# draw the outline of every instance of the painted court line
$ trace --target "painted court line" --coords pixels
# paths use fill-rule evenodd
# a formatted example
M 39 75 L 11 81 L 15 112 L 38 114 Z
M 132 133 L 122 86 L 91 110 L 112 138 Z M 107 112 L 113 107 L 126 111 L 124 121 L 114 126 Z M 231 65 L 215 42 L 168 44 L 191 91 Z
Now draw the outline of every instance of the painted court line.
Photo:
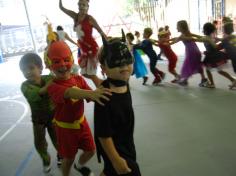
M 24 170 L 29 162 L 32 158 L 32 157 L 35 152 L 34 146 L 27 155 L 25 159 L 21 162 L 19 167 L 18 167 L 16 171 L 15 176 L 22 176 Z
M 26 115 L 28 111 L 28 106 L 24 103 L 20 101 L 16 100 L 9 100 L 2 98 L 4 99 L 0 99 L 0 103 L 1 101 L 6 102 L 12 102 L 17 103 L 23 106 L 24 110 L 23 114 L 22 114 L 18 120 L 5 132 L 1 137 L 0 135 L 0 142 L 16 127 L 24 118 Z

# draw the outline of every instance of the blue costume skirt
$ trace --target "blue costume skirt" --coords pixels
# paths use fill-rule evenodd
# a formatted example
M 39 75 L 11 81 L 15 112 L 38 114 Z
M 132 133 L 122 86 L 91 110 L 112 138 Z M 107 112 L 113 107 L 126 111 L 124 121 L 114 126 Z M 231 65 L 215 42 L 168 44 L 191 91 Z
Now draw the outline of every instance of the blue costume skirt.
M 147 68 L 146 67 L 138 51 L 137 50 L 133 50 L 134 62 L 134 73 L 137 79 L 138 78 L 143 77 L 148 74 Z

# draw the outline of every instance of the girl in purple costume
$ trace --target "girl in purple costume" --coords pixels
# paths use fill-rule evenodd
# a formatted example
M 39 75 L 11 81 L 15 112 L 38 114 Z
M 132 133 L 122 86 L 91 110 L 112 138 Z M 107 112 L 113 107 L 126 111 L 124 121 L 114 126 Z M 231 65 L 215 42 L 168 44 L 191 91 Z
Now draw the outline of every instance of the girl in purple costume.
M 181 78 L 183 79 L 187 79 L 191 76 L 196 73 L 202 73 L 203 71 L 201 63 L 201 53 L 195 42 L 191 41 L 184 41 L 183 39 L 183 42 L 185 46 L 185 60 L 182 67 L 181 72 Z
M 177 22 L 177 29 L 181 34 L 180 36 L 176 38 L 171 39 L 169 40 L 173 42 L 169 43 L 172 44 L 182 41 L 185 46 L 185 59 L 181 69 L 181 76 L 180 74 L 181 80 L 180 78 L 179 84 L 185 86 L 188 84 L 188 78 L 194 74 L 199 73 L 201 76 L 201 81 L 199 85 L 200 87 L 204 87 L 207 83 L 208 81 L 205 76 L 201 61 L 201 53 L 198 47 L 195 42 L 196 41 L 194 37 L 197 37 L 197 35 L 191 33 L 189 30 L 187 22 L 184 20 L 182 20 Z

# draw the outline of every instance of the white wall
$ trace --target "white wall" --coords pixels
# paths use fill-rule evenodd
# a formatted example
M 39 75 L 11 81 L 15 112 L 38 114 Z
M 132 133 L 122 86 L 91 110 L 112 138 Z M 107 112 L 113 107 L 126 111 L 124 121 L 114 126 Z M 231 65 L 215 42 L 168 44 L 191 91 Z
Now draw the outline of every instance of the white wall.
M 202 27 L 204 23 L 212 20 L 212 11 L 211 0 L 172 0 L 165 9 L 164 2 L 164 0 L 162 4 L 164 13 L 164 22 L 162 23 L 169 25 L 173 32 L 176 32 L 176 25 L 177 21 L 182 20 L 186 20 L 189 24 L 190 28 L 192 32 L 197 32 L 197 33 L 201 32 Z
M 226 16 L 230 16 L 232 18 L 236 18 L 236 1 L 234 0 L 226 0 L 226 8 L 225 6 L 226 10 L 225 12 Z

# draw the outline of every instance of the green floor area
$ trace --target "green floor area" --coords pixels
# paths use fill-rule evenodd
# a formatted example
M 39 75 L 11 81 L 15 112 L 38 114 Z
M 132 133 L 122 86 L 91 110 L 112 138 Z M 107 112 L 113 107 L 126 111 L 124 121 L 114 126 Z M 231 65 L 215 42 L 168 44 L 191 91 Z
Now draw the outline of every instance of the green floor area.
M 236 176 L 236 171 L 235 167 L 236 161 L 236 120 L 235 116 L 236 112 L 235 104 L 236 98 L 236 90 L 228 90 L 229 81 L 218 75 L 214 71 L 213 76 L 215 77 L 216 89 L 199 88 L 200 76 L 196 75 L 190 79 L 188 88 L 169 83 L 172 79 L 171 75 L 167 74 L 166 78 L 162 84 L 158 86 L 152 86 L 151 84 L 153 77 L 149 74 L 148 86 L 142 86 L 142 80 L 134 77 L 130 78 L 130 84 L 135 114 L 135 141 L 138 161 L 143 176 Z M 26 103 L 22 96 L 11 96 L 7 98 L 1 98 L 0 105 L 1 112 L 0 125 L 0 137 L 14 124 L 15 126 L 0 142 L 0 166 L 1 176 L 39 176 L 43 175 L 41 161 L 33 146 L 32 129 L 29 111 L 24 111 L 24 105 L 18 102 Z M 60 175 L 60 171 L 56 165 L 56 152 L 49 142 L 49 150 L 52 156 L 52 161 L 53 167 L 51 175 Z M 85 113 L 92 129 L 93 129 L 93 102 L 85 106 Z M 98 176 L 102 168 L 102 164 L 98 163 L 95 155 L 88 164 Z M 162 62 L 159 67 L 165 71 L 167 66 L 165 62 Z M 24 118 L 17 123 L 15 123 L 24 113 L 26 114 Z M 73 176 L 78 175 L 74 169 L 71 175 Z M 8 91 L 1 88 L 1 91 Z M 229 67 L 229 72 L 232 72 Z

